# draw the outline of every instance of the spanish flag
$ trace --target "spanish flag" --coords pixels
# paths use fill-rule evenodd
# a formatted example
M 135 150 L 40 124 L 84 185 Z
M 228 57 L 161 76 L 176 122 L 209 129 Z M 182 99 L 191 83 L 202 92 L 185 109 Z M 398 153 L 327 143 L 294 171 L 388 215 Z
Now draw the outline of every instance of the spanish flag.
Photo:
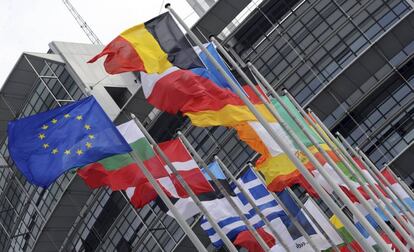
M 285 187 L 289 187 L 298 184 L 307 190 L 310 194 L 314 195 L 316 194 L 287 155 L 273 139 L 259 122 L 255 121 L 249 121 L 238 124 L 233 127 L 237 132 L 240 139 L 249 145 L 252 149 L 261 154 L 261 156 L 256 163 L 256 169 L 264 175 L 267 187 L 271 191 L 278 192 L 282 191 Z M 276 100 L 272 99 L 271 101 L 273 105 L 287 124 L 318 160 L 323 158 L 318 151 L 307 138 L 302 131 L 294 122 L 287 112 Z M 278 122 L 269 122 L 271 127 L 275 130 L 281 140 L 292 150 L 309 171 L 315 170 L 310 161 L 298 148 Z M 295 116 L 303 122 L 306 122 L 287 97 L 283 96 L 282 99 L 294 113 Z M 313 130 L 312 132 L 315 138 L 322 144 L 321 140 Z M 326 143 L 323 147 L 325 148 Z
M 107 55 L 104 64 L 105 70 L 110 74 L 116 74 L 125 72 L 138 71 L 149 73 L 161 73 L 173 66 L 183 69 L 190 69 L 199 67 L 203 67 L 203 64 L 182 32 L 175 22 L 170 14 L 166 12 L 146 22 L 133 27 L 123 32 L 106 46 L 103 51 L 88 61 L 91 64 L 103 56 Z
M 277 143 L 273 139 L 259 122 L 255 121 L 251 121 L 247 122 L 244 122 L 232 127 L 237 131 L 239 138 L 251 147 L 252 149 L 261 154 L 261 156 L 256 163 L 256 170 L 260 171 L 264 176 L 267 187 L 270 191 L 279 192 L 288 187 L 299 184 L 311 194 L 315 194 L 310 186 L 303 177 L 294 164 L 288 157 Z M 304 160 L 296 149 L 292 141 L 282 128 L 278 122 L 271 122 L 270 125 L 278 134 L 279 138 L 283 140 L 293 152 L 297 154 L 302 161 Z

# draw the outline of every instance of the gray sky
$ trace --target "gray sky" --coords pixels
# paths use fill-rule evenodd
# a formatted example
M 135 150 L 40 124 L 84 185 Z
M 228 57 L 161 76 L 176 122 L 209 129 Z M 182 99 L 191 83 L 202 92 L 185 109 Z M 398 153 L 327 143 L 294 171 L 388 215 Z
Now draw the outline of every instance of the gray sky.
M 64 41 L 90 43 L 87 37 L 77 23 L 61 0 L 0 0 L 0 32 L 1 36 L 0 45 L 1 54 L 0 61 L 0 87 L 2 86 L 17 60 L 23 51 L 32 52 L 47 52 L 49 41 Z M 198 18 L 191 8 L 185 0 L 145 0 L 69 0 L 72 4 L 104 44 L 109 42 L 124 30 L 132 26 L 146 21 L 165 11 L 164 5 L 168 2 L 189 25 L 193 24 Z

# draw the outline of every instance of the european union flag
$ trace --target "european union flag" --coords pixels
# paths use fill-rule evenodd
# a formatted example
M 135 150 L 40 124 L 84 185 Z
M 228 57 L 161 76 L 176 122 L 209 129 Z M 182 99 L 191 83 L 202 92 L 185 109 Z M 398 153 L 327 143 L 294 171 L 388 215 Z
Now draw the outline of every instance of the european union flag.
M 17 167 L 27 179 L 31 183 L 46 188 L 56 180 L 64 172 L 73 168 L 80 167 L 112 155 L 130 152 L 131 148 L 123 137 L 94 98 L 92 96 L 52 110 L 14 121 L 8 122 L 8 146 L 9 152 Z

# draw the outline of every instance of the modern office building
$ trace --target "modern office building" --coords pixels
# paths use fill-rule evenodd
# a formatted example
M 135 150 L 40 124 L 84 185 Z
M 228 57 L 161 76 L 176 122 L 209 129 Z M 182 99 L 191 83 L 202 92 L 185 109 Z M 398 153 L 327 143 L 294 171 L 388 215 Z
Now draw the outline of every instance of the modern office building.
M 303 106 L 311 108 L 332 130 L 341 132 L 349 142 L 365 151 L 380 168 L 386 162 L 412 185 L 414 177 L 408 165 L 413 161 L 414 93 L 412 59 L 414 48 L 414 3 L 410 0 L 340 0 L 291 0 L 240 0 L 236 1 L 221 0 L 217 1 L 192 1 L 194 6 L 201 2 L 200 19 L 192 29 L 203 38 L 216 34 L 240 63 L 251 61 L 278 91 L 287 88 Z M 83 97 L 91 92 L 116 124 L 126 121 L 128 113 L 134 113 L 146 126 L 155 139 L 160 142 L 172 138 L 178 129 L 182 130 L 207 162 L 217 153 L 235 173 L 254 155 L 253 151 L 237 139 L 234 132 L 221 127 L 209 128 L 196 128 L 191 126 L 186 118 L 160 113 L 146 103 L 138 79 L 131 73 L 109 76 L 100 64 L 85 64 L 87 60 L 101 50 L 102 46 L 61 42 L 52 42 L 48 53 L 22 53 L 0 91 L 0 200 L 0 251 L 194 251 L 193 247 L 175 221 L 161 212 L 156 204 L 152 203 L 142 209 L 133 209 L 123 193 L 102 189 L 91 191 L 75 173 L 67 173 L 47 190 L 28 184 L 15 168 L 7 150 L 6 128 L 9 120 L 37 113 Z M 200 229 L 196 218 L 190 222 L 207 246 L 210 242 Z
M 233 2 L 229 1 L 220 1 L 207 12 L 192 29 L 197 33 L 207 35 L 216 35 L 241 63 L 249 61 L 253 63 L 274 87 L 278 91 L 285 88 L 305 107 L 310 107 L 332 131 L 340 131 L 352 145 L 357 146 L 365 152 L 379 168 L 386 162 L 411 185 L 414 178 L 409 164 L 413 162 L 413 140 L 414 136 L 413 105 L 414 90 L 412 69 L 414 44 L 412 35 L 414 18 L 413 11 L 414 2 L 409 0 L 392 0 L 352 1 L 335 0 L 295 1 L 283 0 L 281 1 L 241 1 L 240 5 L 251 11 L 247 17 L 231 11 Z M 233 20 L 230 31 L 219 17 L 223 13 L 227 13 L 226 18 Z M 235 22 L 239 17 L 243 21 Z

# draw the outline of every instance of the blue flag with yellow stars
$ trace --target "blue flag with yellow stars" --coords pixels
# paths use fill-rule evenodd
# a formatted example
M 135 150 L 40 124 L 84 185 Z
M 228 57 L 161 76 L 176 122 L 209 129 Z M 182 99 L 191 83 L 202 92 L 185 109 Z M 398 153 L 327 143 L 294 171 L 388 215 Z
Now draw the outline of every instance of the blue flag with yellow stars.
M 131 148 L 123 137 L 94 98 L 92 96 L 61 107 L 21 119 L 8 122 L 8 147 L 10 155 L 15 162 L 18 169 L 26 178 L 31 183 L 46 188 L 65 172 L 73 168 L 80 167 L 112 155 L 130 152 Z

